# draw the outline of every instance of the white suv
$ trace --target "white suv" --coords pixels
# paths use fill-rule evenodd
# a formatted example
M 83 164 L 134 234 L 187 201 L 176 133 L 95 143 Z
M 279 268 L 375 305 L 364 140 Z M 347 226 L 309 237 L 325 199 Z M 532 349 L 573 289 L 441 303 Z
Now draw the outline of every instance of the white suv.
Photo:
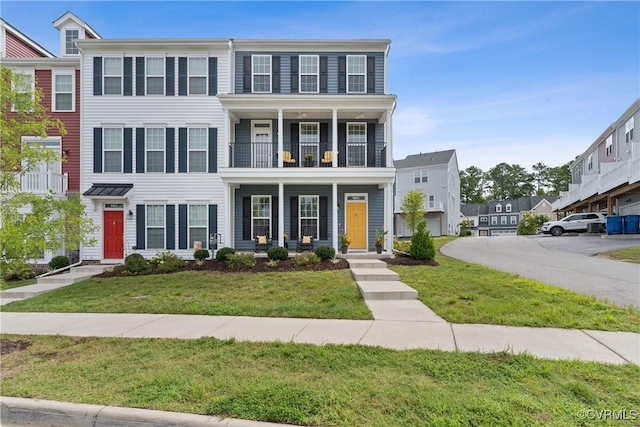
M 578 213 L 570 215 L 558 221 L 546 222 L 541 227 L 540 232 L 544 234 L 551 234 L 554 236 L 559 236 L 566 232 L 587 232 L 590 224 L 599 224 L 598 231 L 603 231 L 606 223 L 606 217 L 604 214 L 591 212 L 592 213 Z

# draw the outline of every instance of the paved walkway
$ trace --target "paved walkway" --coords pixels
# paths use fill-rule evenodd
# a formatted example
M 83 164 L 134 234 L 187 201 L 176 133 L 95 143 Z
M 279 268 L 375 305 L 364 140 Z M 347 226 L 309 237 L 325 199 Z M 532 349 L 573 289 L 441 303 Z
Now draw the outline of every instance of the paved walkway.
M 443 246 L 440 250 L 444 255 L 493 268 L 502 271 L 537 280 L 541 282 L 584 294 L 625 307 L 630 306 L 640 308 L 640 265 L 587 256 L 574 253 L 560 252 L 546 249 L 533 239 L 522 236 L 500 236 L 457 239 Z

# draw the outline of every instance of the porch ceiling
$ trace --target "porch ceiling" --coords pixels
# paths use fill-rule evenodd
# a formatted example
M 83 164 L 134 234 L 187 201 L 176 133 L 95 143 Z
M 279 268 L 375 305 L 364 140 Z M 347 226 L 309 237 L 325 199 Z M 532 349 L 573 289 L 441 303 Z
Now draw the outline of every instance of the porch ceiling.
M 392 184 L 395 177 L 395 168 L 389 168 L 304 168 L 288 168 L 284 169 L 274 168 L 273 172 L 262 169 L 236 168 L 219 168 L 219 175 L 224 183 L 233 184 L 274 184 L 282 183 L 287 184 L 308 184 L 315 185 L 336 183 L 340 185 L 379 185 Z

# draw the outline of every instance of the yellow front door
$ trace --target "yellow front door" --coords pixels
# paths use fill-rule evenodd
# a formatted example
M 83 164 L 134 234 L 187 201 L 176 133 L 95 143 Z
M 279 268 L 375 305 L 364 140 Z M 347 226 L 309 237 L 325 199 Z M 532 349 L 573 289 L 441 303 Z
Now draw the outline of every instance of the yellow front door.
M 346 228 L 350 243 L 349 248 L 358 249 L 366 249 L 366 204 L 361 202 L 357 203 L 352 202 L 346 204 Z

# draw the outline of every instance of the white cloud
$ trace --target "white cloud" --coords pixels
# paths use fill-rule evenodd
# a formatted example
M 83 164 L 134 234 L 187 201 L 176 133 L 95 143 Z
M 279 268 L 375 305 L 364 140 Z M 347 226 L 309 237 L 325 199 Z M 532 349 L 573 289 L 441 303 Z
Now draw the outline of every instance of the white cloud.
M 427 138 L 432 132 L 438 124 L 437 120 L 432 115 L 428 109 L 412 106 L 408 107 L 398 108 L 394 114 L 393 125 L 395 136 L 402 137 L 412 138 L 416 137 L 421 138 Z

